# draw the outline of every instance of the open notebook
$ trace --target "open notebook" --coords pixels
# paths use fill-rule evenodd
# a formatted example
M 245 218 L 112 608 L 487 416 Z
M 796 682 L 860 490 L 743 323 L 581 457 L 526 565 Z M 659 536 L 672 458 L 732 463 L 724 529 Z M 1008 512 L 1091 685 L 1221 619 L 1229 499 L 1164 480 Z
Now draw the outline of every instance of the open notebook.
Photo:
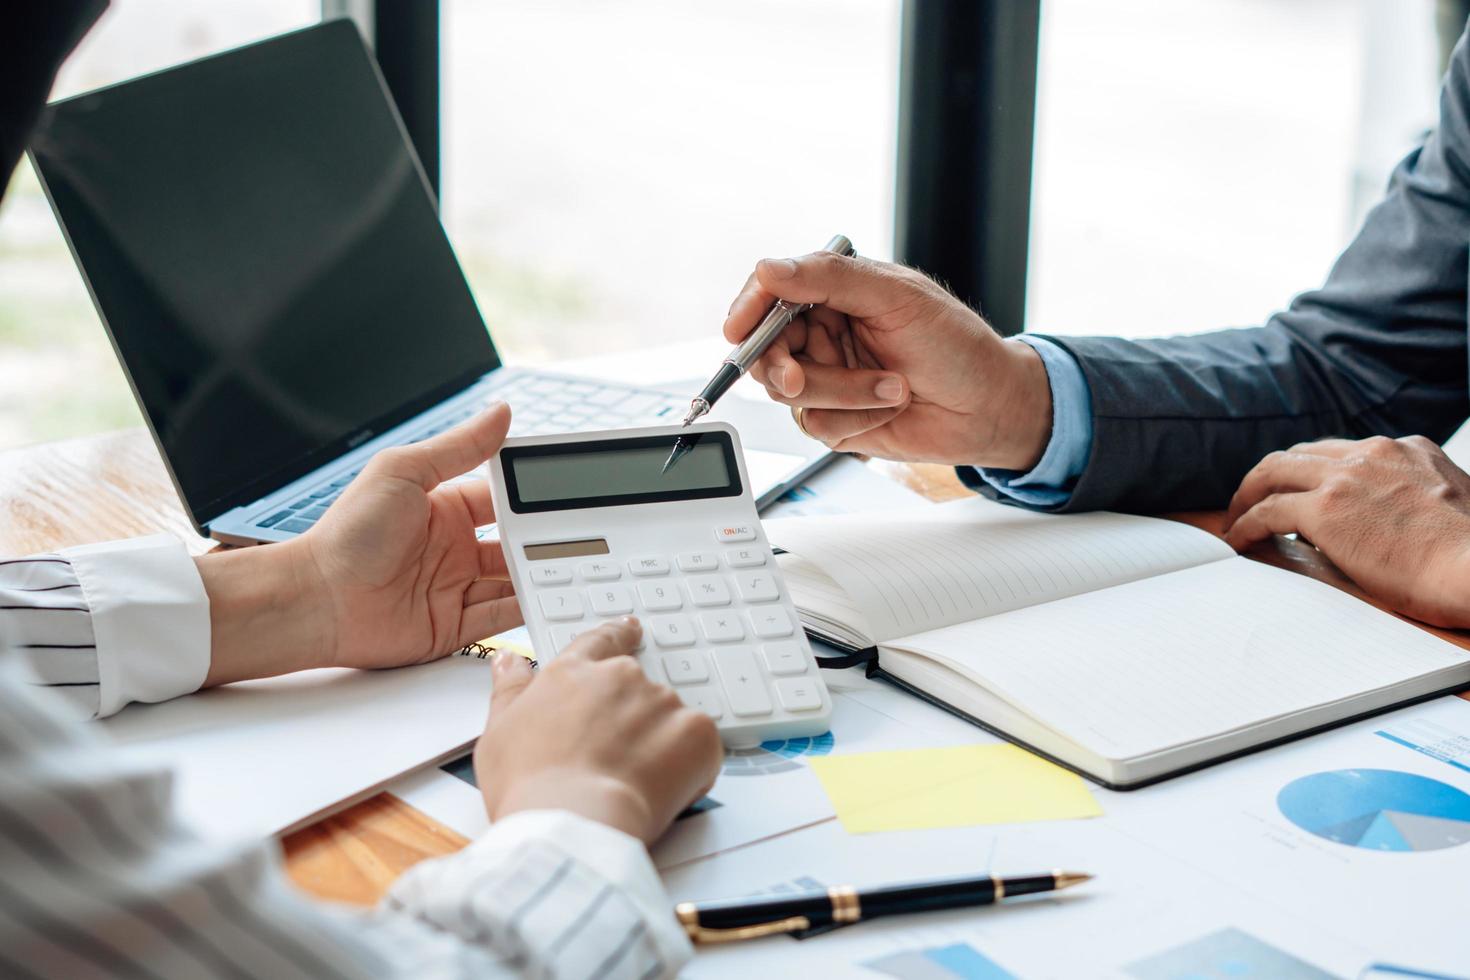
M 850 650 L 877 647 L 876 673 L 1112 788 L 1132 788 L 1408 701 L 1470 686 L 1470 653 L 1324 584 L 1241 557 L 1213 535 L 1177 522 L 1105 513 L 1059 516 L 1035 514 L 976 498 L 898 520 L 866 515 L 767 521 L 768 538 L 788 553 L 777 558 L 809 633 Z

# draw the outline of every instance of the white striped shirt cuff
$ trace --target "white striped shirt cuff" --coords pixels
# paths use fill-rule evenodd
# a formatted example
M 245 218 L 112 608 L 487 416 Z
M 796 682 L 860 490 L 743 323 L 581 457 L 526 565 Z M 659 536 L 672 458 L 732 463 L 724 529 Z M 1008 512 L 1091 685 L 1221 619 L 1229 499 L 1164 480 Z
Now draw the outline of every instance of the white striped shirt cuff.
M 528 975 L 651 979 L 674 976 L 692 955 L 692 947 L 673 916 L 672 906 L 642 843 L 619 831 L 564 811 L 524 811 L 497 821 L 484 836 L 457 854 L 419 864 L 398 880 L 385 901 L 388 908 L 407 913 L 469 941 L 486 943 L 511 957 L 511 962 Z
M 203 684 L 209 669 L 211 636 L 208 598 L 196 566 L 182 542 L 167 534 L 70 548 L 58 553 L 71 562 L 90 611 L 97 655 L 100 700 L 98 714 L 104 718 L 132 702 L 160 702 L 198 690 Z

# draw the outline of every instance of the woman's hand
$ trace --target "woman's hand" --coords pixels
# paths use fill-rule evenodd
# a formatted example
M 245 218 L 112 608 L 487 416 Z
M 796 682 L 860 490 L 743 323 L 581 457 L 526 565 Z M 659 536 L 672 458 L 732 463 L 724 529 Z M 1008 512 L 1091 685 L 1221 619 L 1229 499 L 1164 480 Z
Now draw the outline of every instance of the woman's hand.
M 642 627 L 630 616 L 582 634 L 537 674 L 518 654 L 499 653 L 494 662 L 494 690 L 487 727 L 474 752 L 475 771 L 492 821 L 518 810 L 561 809 L 584 815 L 650 843 L 668 827 L 676 815 L 710 790 L 722 764 L 723 750 L 714 724 L 708 716 L 684 706 L 672 689 L 648 680 L 632 654 Z
M 522 623 L 499 541 L 477 541 L 475 529 L 496 519 L 487 480 L 479 479 L 441 485 L 483 464 L 499 450 L 511 422 L 510 408 L 499 402 L 476 417 L 432 439 L 379 452 L 315 527 L 299 540 L 309 552 L 334 615 L 333 662 L 339 666 L 388 667 L 433 660 L 468 644 Z
M 323 666 L 382 668 L 425 662 L 521 623 L 521 618 L 498 542 L 478 542 L 475 528 L 495 521 L 488 483 L 484 479 L 442 484 L 479 466 L 498 451 L 510 424 L 510 408 L 498 402 L 480 415 L 430 440 L 379 452 L 311 531 L 289 542 L 202 556 L 196 561 L 210 599 L 212 634 L 211 666 L 205 686 Z

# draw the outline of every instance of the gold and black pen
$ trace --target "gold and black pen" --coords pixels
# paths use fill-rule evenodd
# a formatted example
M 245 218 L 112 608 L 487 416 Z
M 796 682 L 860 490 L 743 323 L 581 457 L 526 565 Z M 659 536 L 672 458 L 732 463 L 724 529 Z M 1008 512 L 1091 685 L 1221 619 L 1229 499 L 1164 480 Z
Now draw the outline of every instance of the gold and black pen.
M 843 925 L 882 916 L 992 904 L 1009 898 L 1064 889 L 1092 880 L 1091 874 L 1056 870 L 1048 873 L 999 878 L 992 876 L 945 878 L 860 889 L 847 885 L 765 898 L 748 898 L 702 903 L 679 903 L 674 913 L 693 942 L 712 943 L 752 939 L 775 934 L 801 932 L 830 925 Z

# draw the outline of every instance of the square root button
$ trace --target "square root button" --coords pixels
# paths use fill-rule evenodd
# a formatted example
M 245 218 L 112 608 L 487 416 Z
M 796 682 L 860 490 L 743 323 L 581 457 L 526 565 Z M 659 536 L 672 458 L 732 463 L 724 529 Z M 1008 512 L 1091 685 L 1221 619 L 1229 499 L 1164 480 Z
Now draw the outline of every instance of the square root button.
M 774 576 L 767 572 L 745 572 L 735 575 L 737 589 L 741 599 L 747 602 L 763 602 L 777 600 L 780 595 Z

